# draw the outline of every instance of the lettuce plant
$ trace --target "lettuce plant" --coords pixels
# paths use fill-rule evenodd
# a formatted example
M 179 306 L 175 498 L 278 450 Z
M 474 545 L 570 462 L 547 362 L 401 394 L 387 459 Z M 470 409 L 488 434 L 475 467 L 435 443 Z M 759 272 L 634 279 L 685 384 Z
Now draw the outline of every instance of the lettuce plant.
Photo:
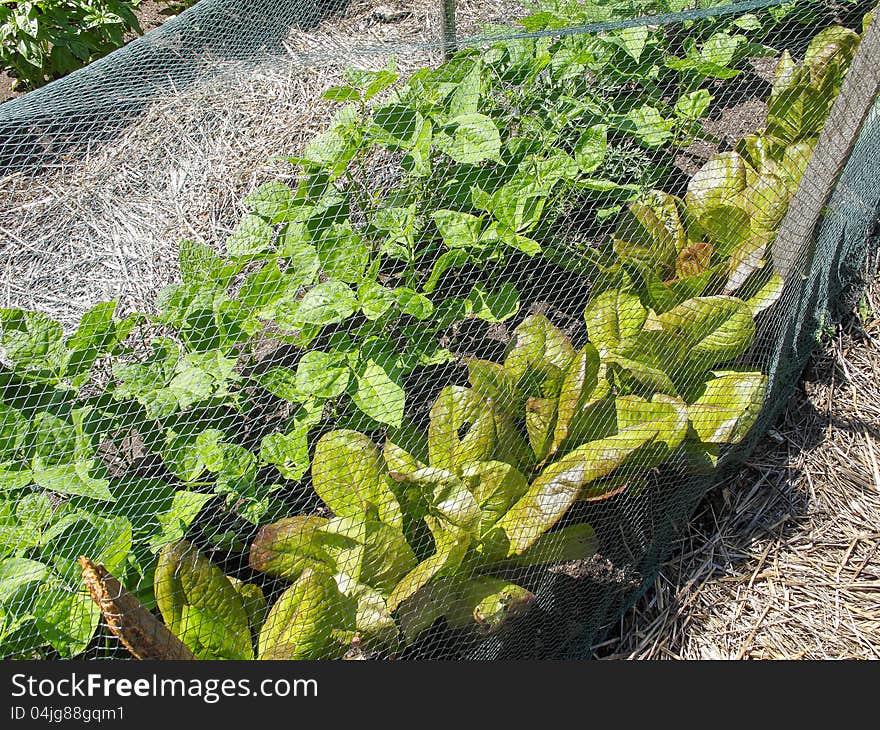
M 761 409 L 767 379 L 760 372 L 715 369 L 748 349 L 754 333 L 751 308 L 736 297 L 695 297 L 660 315 L 647 309 L 632 290 L 606 290 L 596 297 L 585 313 L 590 341 L 579 349 L 543 315 L 528 316 L 516 329 L 513 344 L 502 363 L 473 359 L 469 364 L 470 387 L 446 386 L 431 406 L 428 434 L 392 433 L 381 448 L 363 434 L 348 430 L 331 431 L 318 441 L 312 468 L 313 487 L 333 516 L 302 515 L 264 526 L 250 549 L 252 568 L 292 582 L 268 616 L 293 615 L 286 631 L 274 627 L 264 649 L 276 657 L 318 657 L 310 643 L 301 647 L 296 637 L 314 635 L 313 623 L 329 624 L 320 635 L 337 638 L 337 644 L 320 643 L 320 650 L 343 653 L 352 640 L 362 649 L 391 649 L 411 641 L 442 616 L 452 627 L 472 625 L 483 633 L 495 631 L 531 605 L 532 591 L 509 581 L 504 569 L 588 557 L 596 548 L 592 528 L 581 523 L 555 527 L 576 501 L 605 499 L 639 482 L 638 476 L 667 461 L 679 460 L 700 468 L 713 462 L 721 446 L 741 441 Z M 320 587 L 325 597 L 307 612 L 295 608 Z M 682 368 L 691 376 L 682 387 Z

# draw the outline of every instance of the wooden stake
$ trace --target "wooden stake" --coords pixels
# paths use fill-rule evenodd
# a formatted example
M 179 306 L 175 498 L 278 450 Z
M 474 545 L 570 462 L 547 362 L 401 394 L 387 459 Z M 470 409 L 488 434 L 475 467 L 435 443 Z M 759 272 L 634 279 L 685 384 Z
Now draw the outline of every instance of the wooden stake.
M 87 557 L 81 556 L 78 561 L 82 569 L 82 577 L 93 599 L 100 609 L 111 631 L 137 659 L 192 660 L 196 658 L 187 646 L 182 642 L 161 622 L 141 605 L 137 598 L 124 589 L 116 578 L 109 574 L 103 566 L 96 564 Z

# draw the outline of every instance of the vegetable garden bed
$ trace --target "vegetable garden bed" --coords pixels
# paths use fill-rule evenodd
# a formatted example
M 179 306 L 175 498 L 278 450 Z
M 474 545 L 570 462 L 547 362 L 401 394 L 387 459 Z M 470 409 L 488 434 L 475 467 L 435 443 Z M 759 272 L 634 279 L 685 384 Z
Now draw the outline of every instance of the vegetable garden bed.
M 135 655 L 155 655 L 136 640 L 159 615 L 169 630 L 168 655 L 213 658 L 560 656 L 585 643 L 619 605 L 632 600 L 717 469 L 747 449 L 779 368 L 768 343 L 796 296 L 773 264 L 773 241 L 859 43 L 862 7 L 848 17 L 855 29 L 780 10 L 574 34 L 566 28 L 627 15 L 614 7 L 548 3 L 519 22 L 526 33 L 464 47 L 441 65 L 400 74 L 394 62 L 375 69 L 352 68 L 321 96 L 337 108 L 328 127 L 285 160 L 294 172 L 258 185 L 243 199 L 246 211 L 220 249 L 189 239 L 179 245 L 179 281 L 161 290 L 152 313 L 118 313 L 115 301 L 96 305 L 71 333 L 44 314 L 9 308 L 1 311 L 5 357 L 0 383 L 6 555 L 0 566 L 6 596 L 3 654 L 106 652 L 108 635 L 97 631 L 101 607 L 109 620 L 117 606 L 101 597 L 99 563 L 144 607 L 134 625 L 112 619 L 109 625 Z M 743 120 L 743 111 L 760 108 L 767 116 Z M 85 565 L 92 598 L 78 579 Z

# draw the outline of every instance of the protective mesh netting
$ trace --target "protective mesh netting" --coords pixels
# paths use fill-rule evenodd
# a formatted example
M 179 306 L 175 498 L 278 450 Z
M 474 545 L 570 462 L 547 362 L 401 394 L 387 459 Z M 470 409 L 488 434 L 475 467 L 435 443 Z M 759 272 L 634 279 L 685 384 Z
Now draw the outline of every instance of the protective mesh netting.
M 203 0 L 191 10 L 86 69 L 0 106 L 0 236 L 3 294 L 0 408 L 0 656 L 222 658 L 488 658 L 581 657 L 646 586 L 699 499 L 762 435 L 793 386 L 829 313 L 854 288 L 877 217 L 880 119 L 870 112 L 814 231 L 808 203 L 827 201 L 803 181 L 829 116 L 840 113 L 869 19 L 870 3 L 540 2 L 409 3 Z

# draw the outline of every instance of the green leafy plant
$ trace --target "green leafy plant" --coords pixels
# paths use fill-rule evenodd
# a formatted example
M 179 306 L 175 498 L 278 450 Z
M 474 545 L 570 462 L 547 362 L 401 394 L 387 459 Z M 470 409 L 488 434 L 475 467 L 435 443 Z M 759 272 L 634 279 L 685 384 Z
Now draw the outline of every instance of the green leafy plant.
M 275 657 L 299 658 L 346 652 L 353 640 L 361 650 L 389 649 L 410 642 L 442 615 L 453 626 L 475 625 L 480 632 L 492 632 L 529 606 L 533 593 L 505 577 L 504 568 L 588 557 L 596 549 L 591 527 L 582 524 L 553 529 L 577 499 L 600 500 L 631 486 L 648 469 L 675 458 L 712 461 L 720 445 L 741 441 L 762 406 L 766 378 L 757 372 L 712 370 L 748 348 L 754 331 L 749 306 L 734 298 L 694 298 L 649 325 L 649 314 L 634 293 L 607 290 L 586 313 L 591 342 L 579 350 L 541 314 L 528 317 L 517 327 L 513 345 L 502 363 L 473 359 L 469 364 L 471 388 L 445 387 L 433 404 L 427 438 L 408 433 L 389 437 L 381 451 L 368 437 L 353 431 L 333 431 L 319 439 L 312 468 L 313 486 L 334 517 L 310 515 L 288 518 L 262 528 L 251 548 L 250 567 L 295 583 L 278 601 L 302 602 L 309 585 L 320 584 L 335 597 L 324 609 L 316 604 L 308 619 L 299 611 L 287 634 L 277 629 L 261 645 Z M 631 344 L 654 334 L 665 336 L 678 357 L 662 364 L 668 388 L 646 388 L 635 376 L 656 365 L 635 359 Z M 700 383 L 685 400 L 671 382 L 685 361 L 699 368 Z M 301 646 L 295 636 L 335 636 L 338 643 Z M 286 647 L 280 652 L 269 647 L 273 640 Z
M 33 88 L 76 69 L 123 45 L 126 32 L 142 31 L 133 10 L 138 4 L 137 0 L 4 0 L 0 5 L 0 66 L 12 70 L 18 84 Z

